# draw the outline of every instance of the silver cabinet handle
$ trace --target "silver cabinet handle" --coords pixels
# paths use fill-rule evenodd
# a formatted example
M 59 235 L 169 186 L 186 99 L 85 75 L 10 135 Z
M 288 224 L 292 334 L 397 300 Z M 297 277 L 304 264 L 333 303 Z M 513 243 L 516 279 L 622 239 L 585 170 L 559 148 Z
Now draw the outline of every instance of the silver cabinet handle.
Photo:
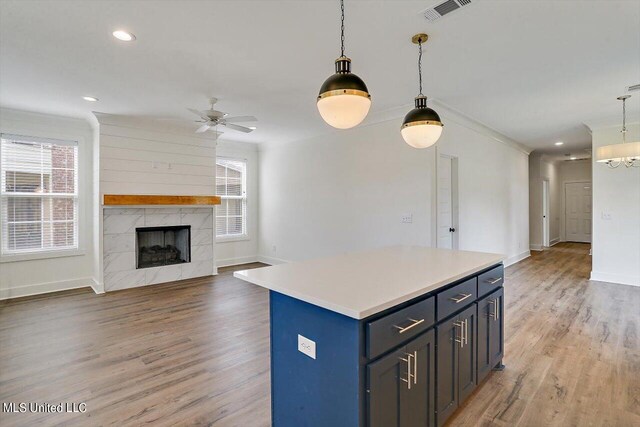
M 397 325 L 394 325 L 395 328 L 397 328 L 399 333 L 401 334 L 407 331 L 424 322 L 426 320 L 424 319 L 417 320 L 409 318 L 410 319 L 407 319 L 414 323 L 406 327 L 402 327 Z
M 500 309 L 499 304 L 499 299 L 498 298 L 490 300 L 487 302 L 493 306 L 493 312 L 489 312 L 489 317 L 496 321 L 500 319 L 500 315 L 499 313 Z
M 407 387 L 409 390 L 411 389 L 412 379 L 414 384 L 416 384 L 415 374 L 416 373 L 412 374 L 412 363 L 411 359 L 414 357 L 415 353 L 414 351 L 414 354 L 406 353 L 407 358 L 398 358 L 402 361 L 407 362 L 407 379 L 401 378 L 400 378 L 402 381 L 407 383 Z
M 502 276 L 497 278 L 491 278 L 484 281 L 487 283 L 492 284 L 492 285 L 497 283 L 503 280 Z
M 417 358 L 417 351 L 418 350 L 414 351 L 413 356 L 414 367 L 413 372 L 414 384 L 418 385 L 417 384 L 417 365 L 418 367 Z
M 468 345 L 468 319 L 465 319 L 464 322 L 465 327 L 464 328 L 465 334 L 464 332 L 464 337 L 465 345 Z
M 453 297 L 449 298 L 449 300 L 454 301 L 456 304 L 461 302 L 471 297 L 473 295 L 471 294 L 465 294 L 461 293 L 462 297 L 460 298 Z
M 457 327 L 460 327 L 460 339 L 458 339 L 457 335 L 455 338 L 455 342 L 459 343 L 461 348 L 465 347 L 464 346 L 465 341 L 464 326 L 464 321 L 456 321 L 452 323 L 456 326 L 456 330 L 457 332 Z

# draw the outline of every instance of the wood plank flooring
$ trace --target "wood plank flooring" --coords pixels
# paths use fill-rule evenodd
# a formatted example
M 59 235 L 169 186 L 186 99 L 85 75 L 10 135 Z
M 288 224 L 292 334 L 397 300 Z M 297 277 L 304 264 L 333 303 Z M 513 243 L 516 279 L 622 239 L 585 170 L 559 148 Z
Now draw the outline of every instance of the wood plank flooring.
M 0 414 L 0 426 L 63 425 L 76 426 L 123 425 L 155 425 L 270 426 L 268 297 L 265 290 L 232 278 L 233 268 L 226 268 L 217 277 L 191 280 L 99 295 L 82 290 L 0 302 L 0 402 L 87 402 L 86 414 Z M 591 267 L 587 244 L 560 244 L 506 269 L 505 357 L 506 371 L 493 373 L 450 420 L 449 426 L 640 426 L 640 288 L 587 281 Z M 241 268 L 261 266 L 255 263 Z

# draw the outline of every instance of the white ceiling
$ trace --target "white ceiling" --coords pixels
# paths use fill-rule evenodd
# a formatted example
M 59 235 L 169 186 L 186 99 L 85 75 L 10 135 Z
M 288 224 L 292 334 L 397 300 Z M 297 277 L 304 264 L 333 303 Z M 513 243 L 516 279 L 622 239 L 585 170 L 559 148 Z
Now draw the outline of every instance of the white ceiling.
M 315 98 L 322 81 L 333 72 L 333 62 L 339 53 L 339 9 L 337 0 L 301 1 L 122 1 L 104 1 L 0 1 L 0 6 L 0 106 L 72 116 L 87 116 L 92 109 L 107 113 L 192 120 L 185 107 L 205 108 L 211 94 L 221 98 L 217 107 L 232 114 L 254 115 L 259 118 L 259 129 L 248 136 L 227 130 L 223 138 L 257 142 L 292 141 L 330 131 L 315 109 Z M 553 142 L 562 139 L 564 152 L 589 146 L 589 135 L 583 123 L 606 117 L 619 118 L 621 108 L 615 98 L 630 84 L 640 83 L 640 1 L 589 0 L 577 1 L 480 1 L 430 24 L 418 13 L 436 1 L 346 1 L 347 53 L 353 60 L 353 71 L 366 81 L 373 98 L 372 113 L 410 104 L 417 91 L 416 47 L 408 41 L 414 33 L 426 31 L 431 38 L 424 50 L 425 94 L 532 148 L 554 151 Z M 116 41 L 110 33 L 120 27 L 136 33 L 137 41 L 128 44 Z M 629 120 L 640 118 L 640 92 L 628 104 Z M 83 94 L 99 97 L 99 104 L 82 101 Z

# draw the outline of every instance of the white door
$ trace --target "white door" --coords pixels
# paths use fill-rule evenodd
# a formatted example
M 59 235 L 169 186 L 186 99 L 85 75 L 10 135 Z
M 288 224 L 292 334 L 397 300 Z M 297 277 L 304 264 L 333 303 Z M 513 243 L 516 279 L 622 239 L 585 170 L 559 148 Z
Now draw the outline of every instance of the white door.
M 569 241 L 591 243 L 592 215 L 592 191 L 590 182 L 579 182 L 575 183 L 565 183 L 565 240 Z
M 543 182 L 543 246 L 548 247 L 550 246 L 550 218 L 549 195 L 549 181 L 545 180 Z
M 438 156 L 437 175 L 437 247 L 453 249 L 457 248 L 457 240 L 455 235 L 456 229 L 455 229 L 457 220 L 456 215 L 457 196 L 456 185 L 455 159 L 449 156 L 443 155 Z

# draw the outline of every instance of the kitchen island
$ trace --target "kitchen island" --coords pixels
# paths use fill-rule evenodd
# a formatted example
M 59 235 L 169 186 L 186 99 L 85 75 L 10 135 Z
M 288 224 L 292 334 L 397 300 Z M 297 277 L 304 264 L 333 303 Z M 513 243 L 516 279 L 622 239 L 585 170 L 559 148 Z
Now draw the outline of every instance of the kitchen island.
M 272 423 L 275 427 L 304 426 L 386 427 L 441 426 L 493 369 L 502 367 L 503 345 L 503 255 L 412 246 L 398 246 L 382 249 L 234 272 L 235 277 L 269 289 L 270 297 Z

